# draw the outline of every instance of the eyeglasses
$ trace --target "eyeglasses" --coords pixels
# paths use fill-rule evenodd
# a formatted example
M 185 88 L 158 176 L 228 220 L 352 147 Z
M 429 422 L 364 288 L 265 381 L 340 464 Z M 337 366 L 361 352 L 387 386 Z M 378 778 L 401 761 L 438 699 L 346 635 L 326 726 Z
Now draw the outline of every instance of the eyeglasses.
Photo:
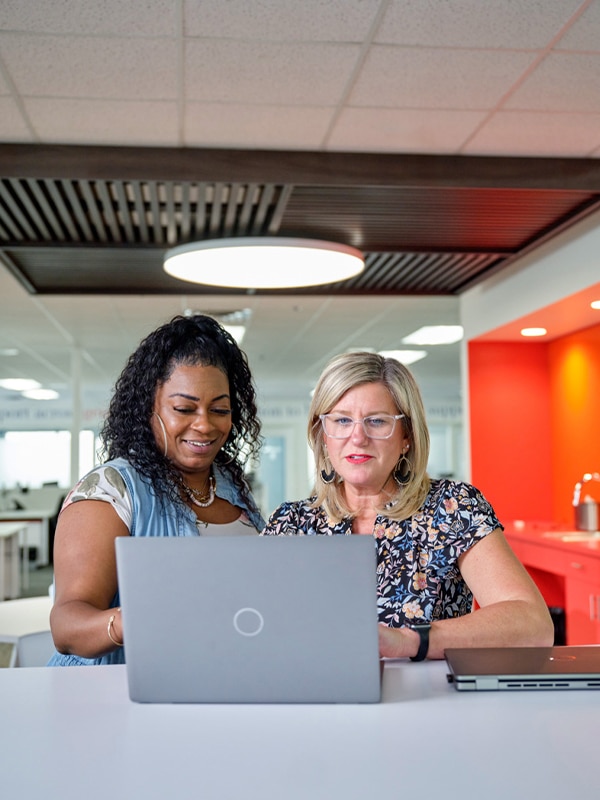
M 388 439 L 393 435 L 397 420 L 405 417 L 405 414 L 391 415 L 383 414 L 370 416 L 355 420 L 347 416 L 333 413 L 334 414 L 323 414 L 319 416 L 327 436 L 338 439 L 346 439 L 350 437 L 356 424 L 361 423 L 364 432 L 367 437 L 373 439 Z

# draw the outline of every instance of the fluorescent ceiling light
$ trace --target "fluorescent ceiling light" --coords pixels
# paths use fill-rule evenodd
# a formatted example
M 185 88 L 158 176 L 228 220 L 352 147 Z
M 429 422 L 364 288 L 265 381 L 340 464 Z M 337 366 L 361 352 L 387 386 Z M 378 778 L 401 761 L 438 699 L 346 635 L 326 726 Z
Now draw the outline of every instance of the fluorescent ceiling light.
M 406 365 L 414 363 L 426 357 L 428 352 L 424 350 L 390 350 L 388 351 L 380 351 L 379 354 L 385 358 L 392 358 Z
M 21 392 L 41 388 L 41 384 L 35 380 L 25 379 L 17 379 L 4 379 L 0 380 L 0 388 L 17 391 Z
M 59 393 L 54 390 L 41 388 L 39 389 L 34 389 L 21 392 L 23 396 L 29 399 L 38 400 L 53 400 L 59 398 Z
M 459 325 L 441 325 L 437 326 L 426 326 L 419 329 L 401 340 L 403 344 L 426 345 L 432 345 L 451 344 L 460 341 L 463 337 L 463 327 Z
M 17 348 L 12 348 L 9 347 L 5 348 L 0 348 L 0 356 L 12 357 L 17 356 L 19 352 Z
M 278 237 L 241 237 L 237 238 L 209 240 L 182 245 L 168 250 L 165 255 L 164 270 L 173 277 L 190 282 L 232 288 L 277 289 L 327 284 L 347 279 L 364 270 L 364 258 L 360 251 L 350 246 L 320 240 Z
M 547 335 L 547 330 L 542 327 L 530 327 L 528 328 L 523 328 L 520 332 L 522 336 L 527 337 L 538 337 Z

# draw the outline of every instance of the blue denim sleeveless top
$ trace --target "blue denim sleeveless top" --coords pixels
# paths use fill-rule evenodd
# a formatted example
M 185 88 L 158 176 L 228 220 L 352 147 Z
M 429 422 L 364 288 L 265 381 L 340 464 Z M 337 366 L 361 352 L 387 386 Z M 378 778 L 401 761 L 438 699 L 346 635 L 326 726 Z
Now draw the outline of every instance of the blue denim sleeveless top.
M 158 499 L 152 488 L 125 459 L 120 458 L 104 463 L 103 467 L 110 466 L 117 470 L 124 480 L 131 498 L 132 508 L 131 536 L 197 536 L 196 514 L 186 506 Z M 214 464 L 213 470 L 216 481 L 216 495 L 245 511 L 250 521 L 259 532 L 264 528 L 265 522 L 258 511 L 249 507 L 243 500 L 231 476 L 226 470 Z M 55 652 L 49 661 L 47 666 L 77 666 L 119 664 L 125 663 L 125 653 L 123 647 L 97 658 L 87 658 Z M 110 606 L 115 608 L 120 605 L 118 591 Z

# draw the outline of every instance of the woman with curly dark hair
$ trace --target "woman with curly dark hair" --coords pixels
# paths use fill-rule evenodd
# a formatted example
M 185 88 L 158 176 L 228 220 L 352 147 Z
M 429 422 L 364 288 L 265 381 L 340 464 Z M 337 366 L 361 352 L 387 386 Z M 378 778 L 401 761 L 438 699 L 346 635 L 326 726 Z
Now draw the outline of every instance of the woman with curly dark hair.
M 261 441 L 254 386 L 246 357 L 226 330 L 209 316 L 177 316 L 146 337 L 131 356 L 118 379 L 101 434 L 106 461 L 82 478 L 66 499 L 57 524 L 54 549 L 55 600 L 51 615 L 51 628 L 57 652 L 48 663 L 52 666 L 125 663 L 114 545 L 116 536 L 180 536 L 257 534 L 265 525 L 244 476 L 244 463 L 258 453 Z

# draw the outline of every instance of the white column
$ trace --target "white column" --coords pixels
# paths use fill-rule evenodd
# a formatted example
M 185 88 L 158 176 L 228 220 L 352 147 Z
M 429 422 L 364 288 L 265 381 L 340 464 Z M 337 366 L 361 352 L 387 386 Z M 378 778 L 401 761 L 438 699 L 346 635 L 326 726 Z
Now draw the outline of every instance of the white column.
M 78 481 L 80 468 L 79 440 L 80 436 L 82 411 L 81 390 L 81 351 L 79 347 L 74 347 L 71 352 L 72 396 L 72 412 L 71 435 L 70 462 L 70 484 L 73 485 Z

